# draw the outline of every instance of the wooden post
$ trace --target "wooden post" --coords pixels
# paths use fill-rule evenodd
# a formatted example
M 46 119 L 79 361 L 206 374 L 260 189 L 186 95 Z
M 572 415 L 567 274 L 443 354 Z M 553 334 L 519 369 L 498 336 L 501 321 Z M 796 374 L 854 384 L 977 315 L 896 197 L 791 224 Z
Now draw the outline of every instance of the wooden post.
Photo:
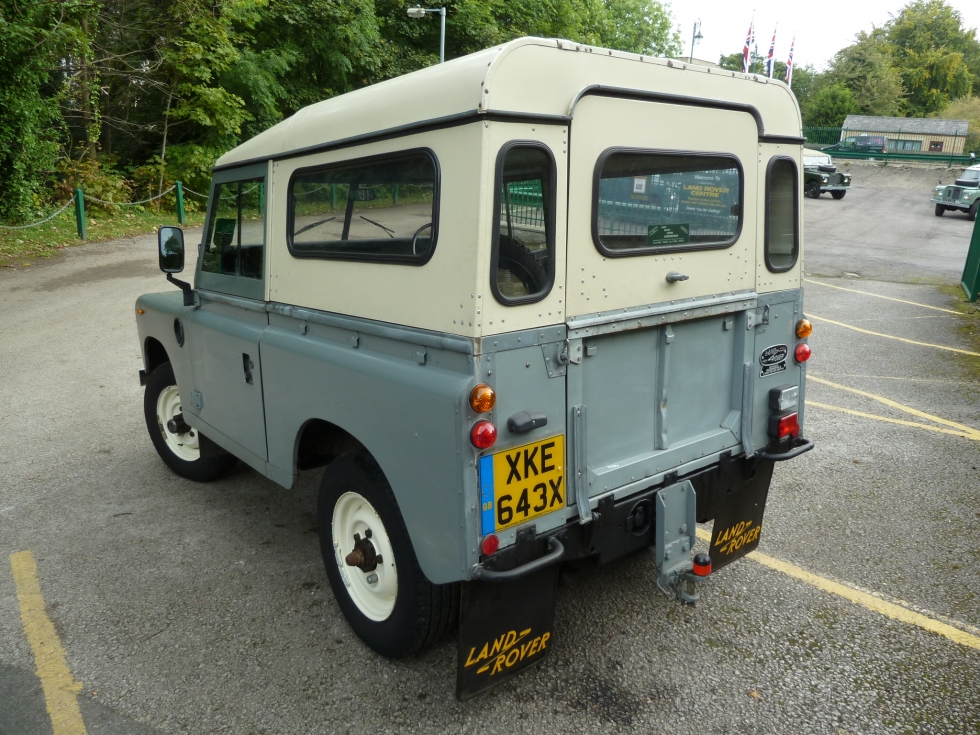
M 175 183 L 177 210 L 177 219 L 179 224 L 183 225 L 185 222 L 185 211 L 182 186 L 182 182 L 178 180 Z
M 81 188 L 75 188 L 75 209 L 78 237 L 83 240 L 87 239 L 87 230 L 84 203 L 84 195 Z

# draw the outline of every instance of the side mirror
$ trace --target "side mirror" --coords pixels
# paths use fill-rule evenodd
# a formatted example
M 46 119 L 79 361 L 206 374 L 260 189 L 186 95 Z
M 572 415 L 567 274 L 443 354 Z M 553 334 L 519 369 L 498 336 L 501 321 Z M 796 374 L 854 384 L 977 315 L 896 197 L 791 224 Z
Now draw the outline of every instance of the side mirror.
M 159 269 L 165 273 L 180 273 L 184 268 L 184 245 L 182 229 L 176 227 L 161 227 L 158 232 Z

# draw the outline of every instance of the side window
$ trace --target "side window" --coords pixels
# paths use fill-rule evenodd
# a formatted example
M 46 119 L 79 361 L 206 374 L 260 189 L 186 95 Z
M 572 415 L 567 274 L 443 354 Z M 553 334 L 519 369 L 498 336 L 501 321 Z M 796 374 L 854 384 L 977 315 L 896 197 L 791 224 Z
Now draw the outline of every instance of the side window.
M 428 261 L 435 247 L 438 206 L 438 172 L 435 157 L 429 150 L 420 150 L 297 171 L 289 183 L 288 246 L 294 256 L 391 262 L 420 265 Z
M 263 277 L 265 221 L 265 185 L 263 177 L 219 184 L 215 186 L 211 217 L 205 242 L 202 263 L 203 272 L 257 279 Z
M 736 241 L 742 224 L 742 170 L 735 156 L 614 149 L 605 153 L 596 165 L 593 207 L 593 239 L 598 250 L 609 257 L 641 255 L 677 250 L 728 247 Z
M 515 143 L 505 147 L 498 156 L 495 191 L 494 220 L 497 224 L 493 232 L 491 263 L 491 290 L 498 301 L 509 305 L 534 302 L 545 297 L 553 284 L 555 263 L 555 189 L 556 167 L 552 154 L 543 145 L 531 143 Z
M 767 174 L 766 191 L 765 259 L 767 268 L 774 272 L 786 271 L 793 267 L 797 261 L 799 250 L 798 175 L 796 162 L 788 158 L 772 158 L 769 164 Z

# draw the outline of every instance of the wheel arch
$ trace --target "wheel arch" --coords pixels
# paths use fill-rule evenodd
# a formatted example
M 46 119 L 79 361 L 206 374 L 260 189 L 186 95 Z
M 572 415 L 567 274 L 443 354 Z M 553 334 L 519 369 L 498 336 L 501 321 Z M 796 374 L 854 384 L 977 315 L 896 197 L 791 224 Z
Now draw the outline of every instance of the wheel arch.
M 353 434 L 336 424 L 321 418 L 310 418 L 301 425 L 296 437 L 294 447 L 294 472 L 326 466 L 336 458 L 347 452 L 362 451 L 370 455 L 377 461 L 373 454 Z
M 154 337 L 147 337 L 144 342 L 143 348 L 144 368 L 146 373 L 149 374 L 162 364 L 170 361 L 170 358 L 163 344 Z

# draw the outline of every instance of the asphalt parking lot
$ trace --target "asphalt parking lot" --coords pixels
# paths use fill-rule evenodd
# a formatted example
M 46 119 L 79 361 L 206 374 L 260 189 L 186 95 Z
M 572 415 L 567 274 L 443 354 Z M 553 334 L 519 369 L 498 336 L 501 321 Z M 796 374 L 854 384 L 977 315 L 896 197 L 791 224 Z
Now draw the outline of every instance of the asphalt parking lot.
M 334 602 L 320 560 L 314 510 L 320 470 L 310 471 L 288 492 L 241 465 L 230 477 L 206 486 L 179 479 L 158 460 L 144 429 L 133 301 L 141 293 L 168 287 L 156 268 L 154 237 L 78 247 L 49 262 L 0 269 L 0 635 L 0 734 L 51 734 L 53 716 L 73 735 L 80 720 L 88 733 L 517 733 L 665 732 L 678 733 L 980 733 L 980 349 L 958 298 L 939 286 L 957 282 L 973 225 L 960 216 L 933 217 L 928 189 L 862 182 L 855 172 L 855 189 L 843 200 L 805 200 L 806 308 L 815 325 L 805 421 L 817 449 L 776 469 L 759 556 L 727 567 L 712 579 L 696 608 L 683 608 L 657 591 L 652 556 L 643 552 L 600 569 L 576 568 L 562 574 L 553 654 L 542 666 L 465 705 L 454 701 L 455 647 L 447 642 L 416 659 L 392 663 L 369 651 L 351 632 Z M 44 636 L 44 618 L 64 650 L 35 659 L 31 636 Z M 62 676 L 46 691 L 36 669 Z M 32 573 L 42 599 L 28 588 Z

